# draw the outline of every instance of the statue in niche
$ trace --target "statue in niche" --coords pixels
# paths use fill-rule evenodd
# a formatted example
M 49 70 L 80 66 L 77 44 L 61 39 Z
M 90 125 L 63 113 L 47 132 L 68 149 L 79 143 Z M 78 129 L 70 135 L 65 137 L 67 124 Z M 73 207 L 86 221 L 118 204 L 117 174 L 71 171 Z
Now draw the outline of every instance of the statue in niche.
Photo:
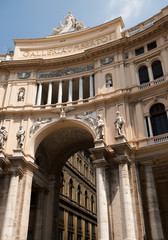
M 24 97 L 25 93 L 24 89 L 20 89 L 18 95 L 18 101 L 24 101 Z
M 7 131 L 4 125 L 2 125 L 0 129 L 0 150 L 2 150 L 4 143 L 5 140 L 7 140 Z
M 115 128 L 117 132 L 118 135 L 123 135 L 123 133 L 122 129 L 123 125 L 125 122 L 124 118 L 120 116 L 120 112 L 118 110 L 116 114 L 117 115 L 116 119 L 114 123 L 115 124 Z
M 23 146 L 24 141 L 25 137 L 25 131 L 23 130 L 23 126 L 20 126 L 18 131 L 16 135 L 18 146 L 20 148 L 24 147 Z
M 106 78 L 106 88 L 109 88 L 113 86 L 112 80 L 112 76 L 111 75 L 107 75 Z
M 101 118 L 101 115 L 98 115 L 97 117 L 95 129 L 96 131 L 96 140 L 103 139 L 104 139 L 104 122 Z

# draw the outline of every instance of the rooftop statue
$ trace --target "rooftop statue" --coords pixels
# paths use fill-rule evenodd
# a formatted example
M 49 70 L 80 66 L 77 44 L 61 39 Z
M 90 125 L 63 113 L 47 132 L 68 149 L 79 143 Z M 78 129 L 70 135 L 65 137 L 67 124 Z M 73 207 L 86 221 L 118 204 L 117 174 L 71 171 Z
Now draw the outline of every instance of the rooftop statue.
M 73 31 L 78 30 L 85 28 L 86 28 L 84 24 L 82 22 L 78 22 L 76 17 L 75 19 L 69 10 L 68 16 L 67 14 L 66 18 L 64 15 L 65 24 L 63 26 L 60 20 L 58 27 L 57 28 L 53 28 L 52 35 L 55 35 L 64 33 Z

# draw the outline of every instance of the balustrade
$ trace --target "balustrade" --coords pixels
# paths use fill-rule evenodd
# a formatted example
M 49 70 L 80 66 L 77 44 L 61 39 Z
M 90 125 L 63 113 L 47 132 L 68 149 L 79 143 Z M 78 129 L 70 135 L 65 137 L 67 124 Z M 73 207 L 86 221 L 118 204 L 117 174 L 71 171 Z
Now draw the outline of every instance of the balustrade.
M 59 104 L 61 105 L 65 103 L 70 104 L 74 101 L 77 101 L 77 103 L 82 103 L 88 99 L 94 97 L 94 75 L 92 74 L 89 76 L 81 76 L 78 78 L 64 80 L 60 79 L 59 81 L 41 82 L 40 81 L 37 85 L 36 98 L 36 105 L 49 105 L 47 106 L 54 104 Z

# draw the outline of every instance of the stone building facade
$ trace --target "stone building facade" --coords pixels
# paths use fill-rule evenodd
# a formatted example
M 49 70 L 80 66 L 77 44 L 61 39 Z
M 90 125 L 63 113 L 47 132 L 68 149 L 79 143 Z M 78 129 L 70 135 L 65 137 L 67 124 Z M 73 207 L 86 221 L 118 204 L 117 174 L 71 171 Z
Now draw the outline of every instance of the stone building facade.
M 97 229 L 96 206 L 96 202 L 95 169 L 92 162 L 88 151 L 79 151 L 71 156 L 66 163 L 62 170 L 60 179 L 60 183 L 59 187 L 60 191 L 59 200 L 55 195 L 55 208 L 56 206 L 54 217 L 54 225 L 53 238 L 61 240 L 68 239 L 68 240 L 75 239 L 79 240 L 83 239 L 92 240 L 97 240 Z M 33 187 L 31 198 L 28 237 L 27 239 L 30 240 L 34 239 L 37 233 L 38 221 L 43 217 L 39 213 L 39 207 L 42 205 L 38 202 L 41 201 L 41 194 L 39 200 L 39 189 L 34 184 Z M 36 159 L 36 162 L 42 171 L 43 167 L 39 165 L 39 155 Z M 60 202 L 59 203 L 57 207 L 57 201 Z M 39 237 L 39 232 L 37 237 Z
M 167 205 L 168 193 L 168 103 L 168 27 L 168 7 L 164 7 L 158 14 L 130 29 L 122 31 L 124 25 L 122 19 L 118 18 L 93 28 L 86 28 L 83 23 L 77 21 L 69 11 L 64 25 L 60 22 L 58 27 L 54 29 L 52 35 L 39 39 L 16 39 L 13 60 L 0 62 L 0 170 L 0 235 L 0 239 L 25 240 L 27 236 L 32 192 L 38 188 L 39 204 L 37 234 L 34 239 L 50 240 L 54 238 L 55 230 L 59 223 L 54 221 L 55 217 L 58 212 L 58 201 L 60 193 L 60 180 L 63 167 L 70 156 L 79 151 L 89 149 L 94 164 L 96 169 L 97 214 L 98 239 L 103 240 L 168 239 L 168 209 Z

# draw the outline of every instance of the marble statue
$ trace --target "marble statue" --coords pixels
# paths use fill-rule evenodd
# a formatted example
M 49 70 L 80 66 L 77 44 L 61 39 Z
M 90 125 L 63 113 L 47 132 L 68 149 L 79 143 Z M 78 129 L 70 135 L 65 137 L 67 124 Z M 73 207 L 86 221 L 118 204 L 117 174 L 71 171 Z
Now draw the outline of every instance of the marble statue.
M 74 17 L 71 12 L 72 11 L 69 11 L 67 17 L 63 16 L 65 21 L 65 23 L 63 26 L 60 20 L 58 27 L 57 28 L 53 28 L 53 32 L 52 33 L 53 35 L 60 34 L 73 31 L 78 30 L 85 28 L 85 26 L 82 22 L 78 22 L 76 17 L 75 19 Z
M 23 89 L 20 89 L 19 93 L 18 94 L 18 101 L 24 101 L 24 95 L 25 93 Z
M 112 85 L 112 77 L 109 75 L 107 75 L 106 78 L 106 88 L 108 88 L 112 87 L 113 83 Z
M 16 135 L 18 146 L 20 148 L 24 147 L 23 146 L 24 141 L 25 137 L 25 131 L 23 130 L 23 126 L 20 126 L 18 131 Z
M 104 139 L 104 122 L 101 118 L 101 115 L 98 115 L 97 117 L 95 129 L 96 131 L 96 140 L 103 139 Z
M 0 150 L 2 150 L 4 143 L 5 140 L 7 140 L 7 131 L 4 125 L 2 125 L 0 129 Z
M 125 119 L 124 121 L 123 117 L 120 116 L 120 112 L 118 110 L 116 114 L 117 115 L 116 119 L 114 123 L 115 124 L 115 128 L 117 132 L 118 135 L 123 135 L 122 129 L 124 122 L 125 124 Z

